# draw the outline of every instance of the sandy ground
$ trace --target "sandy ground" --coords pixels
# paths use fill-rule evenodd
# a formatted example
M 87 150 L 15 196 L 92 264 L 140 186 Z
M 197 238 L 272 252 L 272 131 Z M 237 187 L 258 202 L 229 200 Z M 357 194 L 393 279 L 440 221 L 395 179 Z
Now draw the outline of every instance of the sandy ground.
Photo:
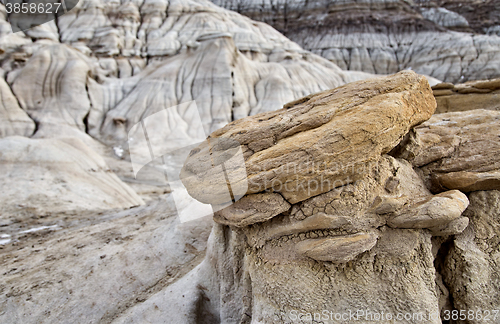
M 71 214 L 47 215 L 43 217 L 32 217 L 27 222 L 6 224 L 0 227 L 0 239 L 4 242 L 0 246 L 0 323 L 67 323 L 71 322 L 86 323 L 108 323 L 128 308 L 147 299 L 151 295 L 174 282 L 197 265 L 203 258 L 212 222 L 210 217 L 180 224 L 170 194 L 165 194 L 149 201 L 146 205 L 122 211 L 90 212 Z

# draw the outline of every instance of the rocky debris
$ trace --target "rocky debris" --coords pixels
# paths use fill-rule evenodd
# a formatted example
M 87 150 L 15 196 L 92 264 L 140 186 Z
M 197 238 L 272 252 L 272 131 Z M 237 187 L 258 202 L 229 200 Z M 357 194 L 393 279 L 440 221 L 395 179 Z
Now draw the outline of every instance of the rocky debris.
M 271 2 L 252 0 L 211 0 L 215 3 L 229 9 L 237 11 L 253 19 L 265 22 L 271 25 L 302 47 L 328 59 L 343 69 L 361 71 L 380 74 L 389 74 L 408 69 L 446 81 L 454 82 L 499 77 L 500 38 L 494 35 L 485 35 L 484 28 L 477 28 L 474 17 L 483 16 L 494 34 L 493 23 L 500 25 L 495 0 L 472 3 L 468 1 L 422 1 L 410 2 L 401 0 L 387 1 L 372 0 L 361 3 L 354 1 L 333 2 L 329 1 L 278 0 Z M 470 20 L 472 29 L 468 27 Z M 470 6 L 477 8 L 473 11 Z
M 209 139 L 227 138 L 236 141 L 243 146 L 248 180 L 248 193 L 256 193 L 268 189 L 278 192 L 289 202 L 293 204 L 314 196 L 353 182 L 363 177 L 370 163 L 378 163 L 381 154 L 388 153 L 410 129 L 427 119 L 434 113 L 435 102 L 426 79 L 411 72 L 402 72 L 395 75 L 351 83 L 345 86 L 310 96 L 274 112 L 254 116 L 234 122 L 212 134 Z M 183 167 L 183 172 L 187 175 L 182 179 L 191 196 L 201 201 L 206 201 L 211 192 L 205 188 L 219 188 L 216 184 L 226 180 L 219 177 L 211 171 L 211 166 L 203 163 L 204 156 L 203 150 L 193 153 Z M 361 156 L 355 154 L 360 151 L 365 153 Z
M 433 93 L 424 78 L 411 72 L 356 83 L 357 92 L 349 85 L 301 99 L 274 113 L 260 114 L 231 123 L 210 135 L 209 139 L 225 137 L 240 141 L 242 147 L 254 142 L 255 151 L 245 148 L 249 185 L 252 181 L 252 158 L 265 157 L 268 150 L 291 143 L 282 153 L 293 152 L 294 147 L 309 148 L 312 137 L 316 139 L 315 143 L 323 148 L 334 146 L 334 150 L 322 155 L 311 149 L 310 158 L 315 163 L 335 161 L 374 165 L 356 170 L 364 175 L 354 181 L 310 195 L 302 194 L 293 196 L 270 187 L 261 186 L 260 191 L 249 189 L 247 195 L 233 205 L 217 212 L 205 260 L 182 280 L 153 296 L 143 304 L 131 308 L 118 319 L 118 323 L 151 321 L 176 310 L 176 317 L 187 323 L 204 322 L 197 317 L 209 318 L 211 322 L 234 323 L 255 321 L 264 323 L 291 322 L 294 311 L 316 313 L 327 307 L 332 313 L 349 311 L 353 307 L 379 313 L 420 312 L 437 314 L 440 294 L 436 287 L 435 250 L 431 236 L 461 233 L 467 224 L 461 215 L 468 205 L 468 198 L 456 189 L 432 196 L 410 162 L 386 154 L 400 143 L 413 126 L 430 117 L 434 109 Z M 384 121 L 393 137 L 384 137 L 377 131 L 362 135 L 330 136 L 344 125 L 362 129 L 378 116 L 395 116 Z M 184 168 L 195 171 L 202 147 L 193 150 Z M 306 161 L 297 158 L 286 160 L 301 177 L 308 173 L 299 167 Z M 367 160 L 367 148 L 364 144 L 377 147 L 381 137 L 387 138 L 384 149 L 374 149 L 371 158 Z M 184 182 L 194 197 L 199 193 L 194 182 Z M 345 138 L 359 138 L 359 145 L 351 145 Z M 439 324 L 442 320 L 437 315 L 426 322 Z M 315 130 L 322 130 L 321 135 L 312 136 Z M 365 123 L 352 123 L 362 117 Z M 206 173 L 199 181 L 211 178 Z M 156 305 L 164 305 L 155 313 Z
M 68 221 L 64 217 L 48 216 L 42 220 L 49 226 L 58 225 L 58 230 L 34 231 L 41 226 L 30 228 L 23 233 L 9 232 L 2 226 L 2 233 L 10 233 L 13 239 L 11 243 L 0 246 L 0 289 L 2 293 L 0 297 L 0 323 L 28 323 L 111 322 L 129 308 L 146 300 L 157 292 L 179 280 L 202 260 L 213 221 L 209 218 L 200 219 L 196 222 L 180 223 L 171 196 L 162 196 L 141 207 L 117 212 L 91 213 L 79 212 L 78 217 Z
M 2 224 L 7 224 L 13 222 L 21 222 L 33 217 L 62 213 L 71 213 L 89 210 L 100 210 L 116 208 L 128 208 L 143 204 L 142 199 L 116 176 L 111 172 L 102 158 L 88 147 L 81 141 L 75 138 L 61 139 L 31 139 L 17 136 L 4 138 L 0 140 L 1 153 L 0 160 L 2 167 L 2 193 L 0 197 L 2 209 Z
M 432 87 L 435 98 L 436 96 L 437 106 L 436 113 L 442 113 L 458 111 L 463 111 L 475 109 L 479 109 L 500 110 L 500 79 L 494 79 L 488 80 L 471 81 L 461 84 L 454 85 L 450 83 L 444 83 L 438 84 Z
M 485 190 L 495 189 L 498 178 L 497 172 L 500 168 L 500 162 L 497 155 L 500 150 L 500 112 L 480 109 L 461 112 L 453 112 L 435 115 L 426 122 L 416 128 L 417 140 L 420 144 L 414 148 L 416 152 L 413 164 L 420 169 L 427 184 L 432 191 L 437 192 L 452 189 L 459 189 L 464 191 Z

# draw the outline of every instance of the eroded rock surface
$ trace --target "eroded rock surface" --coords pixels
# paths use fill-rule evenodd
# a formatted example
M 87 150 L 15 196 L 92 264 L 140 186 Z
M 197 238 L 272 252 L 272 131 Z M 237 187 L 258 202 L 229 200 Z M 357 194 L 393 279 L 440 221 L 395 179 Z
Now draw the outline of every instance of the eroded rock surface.
M 220 8 L 206 0 L 137 2 L 117 3 L 81 0 L 73 10 L 54 21 L 34 28 L 26 32 L 10 33 L 6 15 L 2 15 L 4 30 L 0 40 L 1 66 L 6 72 L 6 78 L 19 104 L 37 124 L 37 137 L 56 136 L 61 125 L 73 127 L 86 132 L 110 145 L 126 150 L 127 133 L 140 120 L 161 110 L 195 99 L 207 134 L 236 119 L 279 108 L 285 103 L 309 94 L 333 88 L 348 82 L 366 78 L 368 74 L 343 72 L 336 65 L 303 49 L 266 24 L 253 21 L 236 13 Z M 180 113 L 179 118 L 189 124 L 193 119 Z M 17 109 L 13 103 L 9 111 Z
M 480 309 L 488 316 L 487 309 L 491 315 L 500 307 L 500 273 L 499 268 L 500 262 L 499 239 L 498 234 L 500 230 L 500 192 L 496 190 L 472 192 L 469 196 L 471 205 L 463 215 L 470 219 L 470 225 L 462 234 L 458 235 L 448 243 L 449 251 L 444 261 L 443 272 L 444 281 L 450 289 L 450 293 L 453 298 L 453 305 L 455 309 Z M 475 318 L 466 323 L 481 323 L 480 319 Z M 497 317 L 493 322 L 499 322 Z
M 470 111 L 436 114 L 429 120 L 416 128 L 417 137 L 416 141 L 421 143 L 414 148 L 418 152 L 412 163 L 419 168 L 430 189 L 436 192 L 452 189 L 458 189 L 466 192 L 480 190 L 488 190 L 497 189 L 498 181 L 498 171 L 500 167 L 498 156 L 500 149 L 500 112 L 479 109 Z
M 301 46 L 328 59 L 343 69 L 382 74 L 391 74 L 403 69 L 412 69 L 419 73 L 429 75 L 443 81 L 455 82 L 499 77 L 500 41 L 498 34 L 500 19 L 498 15 L 498 2 L 494 0 L 481 2 L 465 1 L 418 1 L 412 2 L 395 0 L 387 1 L 372 0 L 363 2 L 355 1 L 332 2 L 327 0 L 315 1 L 293 0 L 262 1 L 258 0 L 211 0 L 216 4 L 237 11 L 254 19 L 268 23 Z
M 500 79 L 493 79 L 491 80 L 470 81 L 462 84 L 441 83 L 432 87 L 437 103 L 436 113 L 441 113 L 479 109 L 500 110 Z
M 35 129 L 35 123 L 18 104 L 16 97 L 12 94 L 11 90 L 7 84 L 3 79 L 0 79 L 0 97 L 2 98 L 0 106 L 0 137 L 13 136 L 13 135 L 26 136 L 32 135 Z

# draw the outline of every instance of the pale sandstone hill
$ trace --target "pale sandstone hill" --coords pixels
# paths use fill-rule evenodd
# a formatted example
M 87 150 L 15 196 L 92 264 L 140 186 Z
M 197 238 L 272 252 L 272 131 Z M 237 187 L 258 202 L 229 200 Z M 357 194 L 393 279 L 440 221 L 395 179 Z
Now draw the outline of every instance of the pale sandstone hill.
M 4 21 L 0 46 L 3 51 L 1 64 L 6 72 L 6 78 L 21 106 L 37 124 L 39 136 L 49 136 L 57 132 L 58 125 L 68 125 L 87 132 L 108 143 L 123 143 L 130 128 L 141 119 L 160 110 L 188 101 L 196 100 L 207 132 L 217 129 L 235 119 L 265 111 L 278 109 L 285 103 L 311 93 L 328 89 L 366 76 L 359 73 L 345 73 L 333 64 L 302 49 L 266 24 L 256 22 L 203 0 L 123 2 L 80 1 L 77 7 L 57 20 L 57 24 L 53 21 L 23 33 L 9 34 L 8 23 Z

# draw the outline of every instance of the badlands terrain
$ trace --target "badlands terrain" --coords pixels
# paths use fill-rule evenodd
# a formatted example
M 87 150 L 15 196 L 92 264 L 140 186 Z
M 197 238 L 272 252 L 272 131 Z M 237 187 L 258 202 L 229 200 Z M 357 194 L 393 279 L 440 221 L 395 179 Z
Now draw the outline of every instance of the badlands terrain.
M 128 1 L 80 0 L 72 10 L 39 26 L 13 33 L 5 5 L 0 4 L 0 187 L 0 323 L 312 323 L 307 314 L 367 310 L 395 314 L 435 314 L 426 320 L 404 319 L 397 323 L 482 323 L 487 315 L 490 323 L 500 323 L 500 251 L 500 55 L 499 2 L 435 1 L 324 1 L 138 0 Z M 475 312 L 465 319 L 450 318 L 455 309 Z M 212 208 L 208 214 L 193 207 L 196 200 Z M 226 196 L 227 175 L 239 174 Z M 223 165 L 225 179 L 211 169 Z M 350 322 L 328 318 L 325 323 Z
M 391 74 L 403 69 L 412 69 L 418 73 L 429 75 L 443 81 L 456 82 L 497 77 L 500 75 L 500 40 L 496 36 L 500 35 L 500 3 L 496 0 L 474 1 L 441 1 L 427 0 L 405 1 L 395 0 L 337 1 L 319 0 L 315 1 L 293 0 L 212 0 L 217 4 L 271 25 L 302 47 L 326 58 L 345 70 L 351 70 L 382 74 Z

